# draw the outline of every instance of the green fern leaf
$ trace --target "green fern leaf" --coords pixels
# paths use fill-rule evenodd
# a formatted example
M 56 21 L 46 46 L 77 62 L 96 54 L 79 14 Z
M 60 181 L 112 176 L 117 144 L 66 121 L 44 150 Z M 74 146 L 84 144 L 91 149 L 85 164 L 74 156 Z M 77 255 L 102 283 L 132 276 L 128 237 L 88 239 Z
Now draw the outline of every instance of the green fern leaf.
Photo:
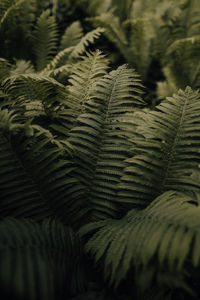
M 83 205 L 79 200 L 82 199 L 83 189 L 79 182 L 73 175 L 74 168 L 69 160 L 65 159 L 72 155 L 73 150 L 68 142 L 60 140 L 53 136 L 51 132 L 37 125 L 25 124 L 19 124 L 15 121 L 16 117 L 5 110 L 1 110 L 1 117 L 2 122 L 1 129 L 1 144 L 0 148 L 1 162 L 1 169 L 0 173 L 1 181 L 0 187 L 1 205 L 1 216 L 30 217 L 40 220 L 47 216 L 55 215 L 66 223 L 80 222 L 81 217 L 81 213 L 77 213 Z
M 129 152 L 129 143 L 126 139 L 124 130 L 120 131 L 124 124 L 123 119 L 120 123 L 120 121 L 126 111 L 134 111 L 138 105 L 145 105 L 144 101 L 140 97 L 142 85 L 138 76 L 133 70 L 128 69 L 125 65 L 108 74 L 98 81 L 95 87 L 94 92 L 84 105 L 84 110 L 77 120 L 78 125 L 73 127 L 70 133 L 69 141 L 75 148 L 79 157 L 78 160 L 79 167 L 78 172 L 84 183 L 89 190 L 88 197 L 91 203 L 92 215 L 95 218 L 103 218 L 107 216 L 115 216 L 117 211 L 116 206 L 116 197 L 117 185 L 122 175 L 124 166 L 123 161 L 127 156 Z M 83 82 L 77 79 L 78 85 Z
M 105 29 L 105 34 L 111 41 L 115 43 L 118 48 L 125 58 L 129 57 L 129 52 L 128 45 L 125 33 L 120 23 L 120 19 L 111 12 L 107 12 L 98 16 L 87 19 L 90 21 L 96 26 L 100 26 Z
M 150 111 L 146 113 L 140 113 L 140 119 L 138 122 L 137 132 L 143 136 L 143 138 L 139 137 L 133 141 L 135 156 L 125 162 L 129 165 L 125 170 L 125 174 L 122 178 L 120 185 L 121 190 L 119 193 L 122 205 L 127 203 L 127 207 L 143 207 L 148 205 L 152 200 L 163 192 L 170 189 L 187 192 L 194 191 L 198 191 L 199 187 L 199 180 L 194 180 L 190 177 L 194 169 L 198 168 L 200 160 L 199 155 L 199 144 L 200 124 L 198 119 L 199 109 L 199 92 L 193 92 L 189 87 L 184 91 L 180 90 L 178 94 L 173 96 L 173 98 L 169 98 L 156 107 L 156 111 Z
M 48 63 L 49 63 L 56 52 L 57 50 L 58 35 L 57 30 L 57 26 L 54 17 L 50 15 L 50 10 L 45 10 L 38 19 L 36 24 L 35 31 L 33 38 L 34 48 L 34 53 L 36 57 L 36 67 L 38 71 L 39 71 L 45 68 Z
M 67 94 L 65 87 L 60 83 L 56 80 L 46 75 L 33 73 L 29 73 L 27 74 L 16 74 L 7 78 L 3 83 L 3 89 L 6 94 L 10 97 L 11 101 L 11 106 L 16 109 L 20 111 L 21 117 L 24 115 L 28 116 L 29 113 L 37 116 L 43 114 L 51 115 L 51 111 L 53 114 L 55 111 L 55 107 L 59 106 L 59 102 L 63 102 L 63 98 L 65 98 Z M 34 110 L 36 112 L 33 114 Z M 16 73 L 16 71 L 13 72 Z
M 106 73 L 107 65 L 107 60 L 103 54 L 99 51 L 92 53 L 86 53 L 86 56 L 83 57 L 81 61 L 73 66 L 71 70 L 72 74 L 69 79 L 68 96 L 63 103 L 63 109 L 59 110 L 55 115 L 56 122 L 51 127 L 56 130 L 57 134 L 61 134 L 61 136 L 67 136 L 69 129 L 73 127 L 76 120 L 79 115 L 85 110 L 84 106 L 86 101 L 90 98 L 90 94 L 95 87 L 96 82 Z
M 76 21 L 71 24 L 71 25 L 67 27 L 62 37 L 60 45 L 60 50 L 64 50 L 65 48 L 72 47 L 78 44 L 83 36 L 83 31 L 81 25 L 82 24 L 78 21 Z
M 200 212 L 199 207 L 190 204 L 191 198 L 177 193 L 173 191 L 169 191 L 156 198 L 145 210 L 131 210 L 125 217 L 120 220 L 106 220 L 88 224 L 83 227 L 79 232 L 83 235 L 93 232 L 92 236 L 86 244 L 85 249 L 94 256 L 96 262 L 103 258 L 104 260 L 104 270 L 106 278 L 110 280 L 110 283 L 116 286 L 125 278 L 129 270 L 133 268 L 147 270 L 149 265 L 156 264 L 162 270 L 163 267 L 173 273 L 177 271 L 180 275 L 187 260 L 191 262 L 195 268 L 198 266 L 200 260 L 199 249 L 199 242 L 200 238 L 199 231 L 200 227 L 199 216 Z

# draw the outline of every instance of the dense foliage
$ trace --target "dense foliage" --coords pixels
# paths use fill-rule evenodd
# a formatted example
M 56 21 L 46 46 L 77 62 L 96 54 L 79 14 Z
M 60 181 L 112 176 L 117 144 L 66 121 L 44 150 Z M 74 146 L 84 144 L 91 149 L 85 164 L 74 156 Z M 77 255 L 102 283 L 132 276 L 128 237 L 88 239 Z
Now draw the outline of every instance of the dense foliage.
M 53 300 L 57 299 L 84 300 L 94 299 L 101 300 L 165 300 L 200 299 L 199 277 L 200 272 L 200 93 L 198 89 L 200 85 L 200 5 L 198 0 L 123 0 L 47 0 L 0 0 L 0 9 L 0 149 L 0 290 L 5 299 Z

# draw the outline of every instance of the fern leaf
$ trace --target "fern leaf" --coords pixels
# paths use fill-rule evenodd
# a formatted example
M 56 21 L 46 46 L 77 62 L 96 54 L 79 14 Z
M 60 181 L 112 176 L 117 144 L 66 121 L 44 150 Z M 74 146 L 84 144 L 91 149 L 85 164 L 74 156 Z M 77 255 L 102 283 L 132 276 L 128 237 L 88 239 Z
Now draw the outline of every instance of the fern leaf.
M 56 52 L 58 39 L 57 26 L 54 17 L 50 15 L 50 10 L 45 10 L 38 19 L 37 22 L 33 39 L 34 45 L 34 53 L 36 57 L 36 67 L 38 71 L 39 71 L 45 68 L 48 63 L 49 63 Z
M 72 155 L 73 150 L 68 142 L 60 140 L 53 136 L 50 131 L 37 125 L 25 124 L 18 124 L 12 114 L 3 110 L 1 113 L 2 126 L 1 124 L 1 169 L 0 173 L 1 181 L 0 187 L 1 205 L 1 216 L 30 217 L 40 220 L 47 216 L 56 215 L 65 222 L 74 223 L 77 219 L 80 223 L 81 215 L 76 213 L 84 204 L 79 201 L 83 193 L 83 189 L 78 180 L 74 178 L 73 173 L 74 168 L 69 160 L 65 159 Z M 68 220 L 69 214 L 72 217 Z
M 120 23 L 120 19 L 111 12 L 107 12 L 92 18 L 88 18 L 88 20 L 92 22 L 95 26 L 100 26 L 105 29 L 105 34 L 111 41 L 115 43 L 118 48 L 125 58 L 129 57 L 128 45 L 125 33 Z
M 126 202 L 129 207 L 143 207 L 148 205 L 152 200 L 163 192 L 170 189 L 187 192 L 192 191 L 198 191 L 199 187 L 199 182 L 194 180 L 190 177 L 194 169 L 198 168 L 199 162 L 199 142 L 198 138 L 200 133 L 200 125 L 198 120 L 199 100 L 199 92 L 193 92 L 189 87 L 184 91 L 180 90 L 178 94 L 173 96 L 173 98 L 169 98 L 156 107 L 156 111 L 150 111 L 146 113 L 140 113 L 140 119 L 138 122 L 137 132 L 143 136 L 143 138 L 139 137 L 133 141 L 135 155 L 130 159 L 126 159 L 129 166 L 125 169 L 125 173 L 120 184 L 120 201 L 123 206 Z
M 73 46 L 70 46 L 64 49 L 59 51 L 57 55 L 51 60 L 44 70 L 44 72 L 48 72 L 49 71 L 67 64 L 70 67 L 71 64 L 73 59 L 77 59 L 86 49 L 86 48 L 89 44 L 90 43 L 94 43 L 95 39 L 99 38 L 99 37 L 103 31 L 103 29 L 101 28 L 97 28 L 83 36 L 77 44 Z
M 1 261 L 0 272 L 1 292 L 5 292 L 7 296 L 18 299 L 28 299 L 32 300 L 41 299 L 56 299 L 65 297 L 70 291 L 70 279 L 73 272 L 74 274 L 73 264 L 76 264 L 75 252 L 78 256 L 78 244 L 75 235 L 71 229 L 63 225 L 57 221 L 47 219 L 40 224 L 36 223 L 31 220 L 20 220 L 12 218 L 6 218 L 0 221 L 0 253 Z M 65 282 L 68 282 L 67 287 Z
M 11 69 L 11 65 L 8 60 L 4 59 L 5 58 L 0 58 L 0 79 L 1 83 L 6 77 L 9 77 Z
M 3 89 L 6 94 L 11 98 L 11 105 L 21 111 L 21 118 L 23 114 L 28 115 L 29 111 L 35 111 L 37 117 L 37 106 L 38 108 L 38 115 L 43 114 L 51 114 L 50 112 L 55 110 L 55 106 L 58 106 L 60 100 L 62 102 L 64 97 L 66 96 L 66 90 L 64 86 L 60 83 L 54 79 L 50 77 L 45 75 L 41 75 L 34 73 L 23 74 L 25 75 L 18 74 L 9 77 L 4 80 L 3 85 Z
M 123 160 L 128 155 L 129 151 L 128 147 L 129 143 L 123 135 L 125 131 L 120 131 L 124 124 L 120 119 L 126 111 L 134 111 L 137 105 L 145 105 L 140 96 L 142 85 L 138 76 L 133 70 L 129 69 L 124 65 L 115 71 L 113 71 L 98 81 L 91 97 L 85 104 L 84 112 L 77 119 L 77 126 L 74 126 L 70 133 L 69 141 L 75 148 L 80 158 L 78 159 L 79 169 L 79 175 L 82 179 L 84 173 L 84 183 L 89 190 L 88 197 L 91 202 L 92 216 L 95 218 L 103 218 L 107 216 L 111 216 L 116 215 L 116 206 L 115 208 L 117 185 L 122 174 L 124 165 Z M 77 79 L 78 85 L 83 82 Z
M 189 84 L 192 88 L 196 88 L 199 86 L 200 74 L 199 54 L 200 36 L 199 36 L 195 36 L 176 40 L 171 46 L 167 49 L 165 57 L 163 59 L 163 64 L 164 68 L 163 70 L 169 85 L 174 85 L 177 89 L 180 88 L 184 89 Z
M 93 255 L 96 262 L 103 258 L 105 275 L 107 279 L 109 278 L 111 284 L 118 285 L 126 276 L 130 269 L 134 268 L 147 270 L 152 263 L 158 265 L 161 271 L 163 267 L 173 273 L 177 272 L 179 275 L 188 259 L 196 268 L 200 261 L 199 248 L 199 241 L 200 237 L 199 232 L 200 225 L 199 218 L 200 211 L 198 207 L 190 204 L 191 198 L 177 193 L 173 191 L 169 191 L 156 198 L 145 210 L 131 210 L 125 217 L 120 220 L 107 220 L 89 224 L 84 226 L 80 231 L 81 235 L 85 235 L 86 233 L 93 232 L 92 236 L 86 244 L 85 249 Z
M 81 61 L 73 66 L 72 70 L 72 74 L 69 79 L 70 86 L 68 86 L 68 99 L 65 100 L 64 107 L 63 109 L 58 111 L 55 116 L 58 122 L 51 126 L 55 129 L 55 130 L 63 136 L 63 132 L 66 136 L 70 128 L 72 128 L 74 123 L 79 115 L 84 111 L 84 107 L 85 103 L 89 98 L 92 91 L 95 87 L 96 82 L 106 73 L 107 65 L 107 60 L 103 54 L 99 51 L 92 53 L 87 53 L 85 57 L 83 57 Z
M 60 50 L 64 50 L 65 48 L 72 47 L 78 44 L 83 36 L 83 31 L 81 25 L 82 24 L 78 21 L 76 21 L 71 24 L 71 25 L 67 27 L 62 37 L 60 45 Z
M 2 16 L 0 18 L 0 30 L 2 26 L 6 20 L 7 19 L 8 19 L 10 14 L 14 11 L 19 8 L 19 6 L 26 0 L 20 0 L 16 1 L 5 1 L 5 2 L 4 6 L 6 3 L 7 8 L 4 12 Z M 9 8 L 8 6 L 9 4 Z
M 99 38 L 104 31 L 104 29 L 99 27 L 97 27 L 97 28 L 87 33 L 82 37 L 80 41 L 74 48 L 72 52 L 69 57 L 70 59 L 75 58 L 76 58 L 82 54 L 86 49 L 86 48 L 89 44 L 93 44 L 95 40 Z

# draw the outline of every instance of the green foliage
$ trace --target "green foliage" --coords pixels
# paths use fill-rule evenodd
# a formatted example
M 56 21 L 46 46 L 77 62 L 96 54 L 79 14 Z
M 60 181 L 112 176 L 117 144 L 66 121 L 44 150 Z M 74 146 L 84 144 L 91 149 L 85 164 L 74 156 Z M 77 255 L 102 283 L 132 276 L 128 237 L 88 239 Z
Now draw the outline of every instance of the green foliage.
M 42 1 L 2 0 L 0 4 L 0 38 L 3 42 L 0 51 L 0 236 L 0 288 L 6 292 L 5 298 L 33 299 L 114 300 L 146 299 L 153 300 L 196 299 L 200 296 L 199 281 L 200 249 L 200 226 L 199 221 L 200 189 L 200 130 L 199 57 L 199 2 L 195 0 L 160 1 L 78 0 L 74 2 L 70 0 Z M 147 87 L 145 95 L 142 79 Z
M 71 281 L 70 274 L 73 268 L 73 264 L 76 263 L 76 255 L 80 253 L 74 253 L 75 246 L 77 246 L 77 239 L 73 231 L 59 222 L 54 220 L 46 219 L 40 224 L 30 220 L 7 218 L 0 221 L 0 255 L 5 258 L 1 261 L 0 278 L 1 292 L 8 290 L 7 297 L 16 297 L 18 299 L 55 299 L 55 295 L 61 299 L 66 293 L 66 289 L 70 290 Z M 40 288 L 39 290 L 35 288 L 39 284 Z M 67 270 L 64 266 L 68 266 Z M 12 277 L 12 284 L 10 280 Z

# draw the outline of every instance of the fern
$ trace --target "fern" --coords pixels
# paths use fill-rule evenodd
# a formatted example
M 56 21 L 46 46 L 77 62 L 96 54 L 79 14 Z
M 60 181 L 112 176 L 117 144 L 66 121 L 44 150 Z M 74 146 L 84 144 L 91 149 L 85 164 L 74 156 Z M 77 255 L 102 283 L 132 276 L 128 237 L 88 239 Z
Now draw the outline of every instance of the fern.
M 53 16 L 50 16 L 50 10 L 45 10 L 38 19 L 37 22 L 33 39 L 34 39 L 34 53 L 36 57 L 36 67 L 38 71 L 39 71 L 45 68 L 46 66 L 51 60 L 54 54 L 56 53 L 58 38 L 57 26 L 55 20 Z
M 15 297 L 18 299 L 29 299 L 33 300 L 40 299 L 56 299 L 56 297 L 62 298 L 70 292 L 71 285 L 70 280 L 72 272 L 74 273 L 73 264 L 77 264 L 75 255 L 79 255 L 77 239 L 70 227 L 66 227 L 57 221 L 48 219 L 39 224 L 30 220 L 20 220 L 12 218 L 6 218 L 0 221 L 0 255 L 5 258 L 1 262 L 0 272 L 1 292 L 4 292 L 8 298 Z
M 72 47 L 78 44 L 83 36 L 83 31 L 81 25 L 79 21 L 75 21 L 68 27 L 66 29 L 62 37 L 60 44 L 60 50 L 63 50 L 68 47 Z
M 116 215 L 117 211 L 115 206 L 116 198 L 117 183 L 118 183 L 124 167 L 123 161 L 129 152 L 128 148 L 129 144 L 122 135 L 124 122 L 120 123 L 120 119 L 126 111 L 134 112 L 136 106 L 145 104 L 140 96 L 142 86 L 138 77 L 133 70 L 129 70 L 126 66 L 123 66 L 103 77 L 97 84 L 95 90 L 98 90 L 88 100 L 84 105 L 84 110 L 77 120 L 77 124 L 71 131 L 69 141 L 77 150 L 78 155 L 82 158 L 78 159 L 80 176 L 83 178 L 84 173 L 84 181 L 89 190 L 89 197 L 91 204 L 93 218 L 103 218 Z
M 51 126 L 56 130 L 56 132 L 61 134 L 61 136 L 67 136 L 69 131 L 74 125 L 78 116 L 79 116 L 84 109 L 85 102 L 89 99 L 91 92 L 95 87 L 95 84 L 99 78 L 100 78 L 106 73 L 107 65 L 107 61 L 104 56 L 100 51 L 96 51 L 94 54 L 87 53 L 87 56 L 83 57 L 81 61 L 73 66 L 72 70 L 72 74 L 69 79 L 70 85 L 67 87 L 68 91 L 68 95 L 63 103 L 62 109 L 58 111 L 55 115 L 55 119 L 57 119 L 58 123 Z
M 78 181 L 73 176 L 72 172 L 74 169 L 71 162 L 65 158 L 72 155 L 73 150 L 68 142 L 60 140 L 53 136 L 51 132 L 37 125 L 30 125 L 30 123 L 22 124 L 17 123 L 13 115 L 2 109 L 1 116 L 2 121 L 1 130 L 1 170 L 0 174 L 1 178 L 0 192 L 1 198 L 1 216 L 30 217 L 40 220 L 49 215 L 54 214 L 56 210 L 59 217 L 68 224 L 67 215 L 74 215 L 74 221 L 72 216 L 70 223 L 72 224 L 76 220 L 76 207 L 80 207 L 78 203 L 82 193 L 82 188 Z M 64 211 L 68 214 L 63 216 L 63 205 L 70 206 Z M 12 161 L 12 167 L 9 166 Z
M 174 91 L 180 88 L 185 88 L 189 84 L 193 88 L 198 88 L 200 83 L 199 78 L 200 74 L 199 72 L 200 68 L 199 61 L 199 49 L 200 35 L 196 36 L 186 38 L 179 39 L 172 43 L 170 47 L 167 50 L 164 58 L 163 59 L 163 71 L 166 78 L 166 82 L 167 86 L 174 86 L 173 89 Z M 162 90 L 158 93 L 161 97 Z
M 132 209 L 122 220 L 107 220 L 89 224 L 82 228 L 80 232 L 83 235 L 89 232 L 94 232 L 93 235 L 86 244 L 85 249 L 92 254 L 97 262 L 103 257 L 104 261 L 104 270 L 107 280 L 116 286 L 125 278 L 129 270 L 134 267 L 136 272 L 147 269 L 154 262 L 163 272 L 167 270 L 180 273 L 189 258 L 194 267 L 198 265 L 200 260 L 199 251 L 199 242 L 200 238 L 199 231 L 200 226 L 199 219 L 199 208 L 189 203 L 192 199 L 172 191 L 169 191 L 154 200 L 146 209 L 142 210 Z
M 138 131 L 143 137 L 133 141 L 135 156 L 127 160 L 128 166 L 125 170 L 126 175 L 122 179 L 120 186 L 121 190 L 120 193 L 121 201 L 131 207 L 142 207 L 146 206 L 156 197 L 165 191 L 171 189 L 188 192 L 194 190 L 198 191 L 199 187 L 199 182 L 191 179 L 190 176 L 195 168 L 198 168 L 199 160 L 198 150 L 199 146 L 197 137 L 199 133 L 198 113 L 199 101 L 199 96 L 198 92 L 193 92 L 189 87 L 184 91 L 179 91 L 179 94 L 165 101 L 156 107 L 156 111 L 151 111 L 147 113 L 141 113 L 138 123 Z
M 111 41 L 115 43 L 118 48 L 126 59 L 129 55 L 128 48 L 128 44 L 126 38 L 125 33 L 120 23 L 120 21 L 119 17 L 115 16 L 112 12 L 108 11 L 109 12 L 104 13 L 99 16 L 94 17 L 87 19 L 90 21 L 96 26 L 100 26 L 104 28 L 105 28 L 105 34 Z
M 46 115 L 50 116 L 54 112 L 55 108 L 59 106 L 59 102 L 62 102 L 64 97 L 66 96 L 66 89 L 62 84 L 50 77 L 33 73 L 23 75 L 19 74 L 8 77 L 4 80 L 3 85 L 3 89 L 6 94 L 10 97 L 10 104 L 17 109 L 21 111 L 21 116 L 29 111 L 26 110 L 27 106 L 25 105 L 29 105 L 31 109 L 31 104 L 38 103 L 43 109 Z

